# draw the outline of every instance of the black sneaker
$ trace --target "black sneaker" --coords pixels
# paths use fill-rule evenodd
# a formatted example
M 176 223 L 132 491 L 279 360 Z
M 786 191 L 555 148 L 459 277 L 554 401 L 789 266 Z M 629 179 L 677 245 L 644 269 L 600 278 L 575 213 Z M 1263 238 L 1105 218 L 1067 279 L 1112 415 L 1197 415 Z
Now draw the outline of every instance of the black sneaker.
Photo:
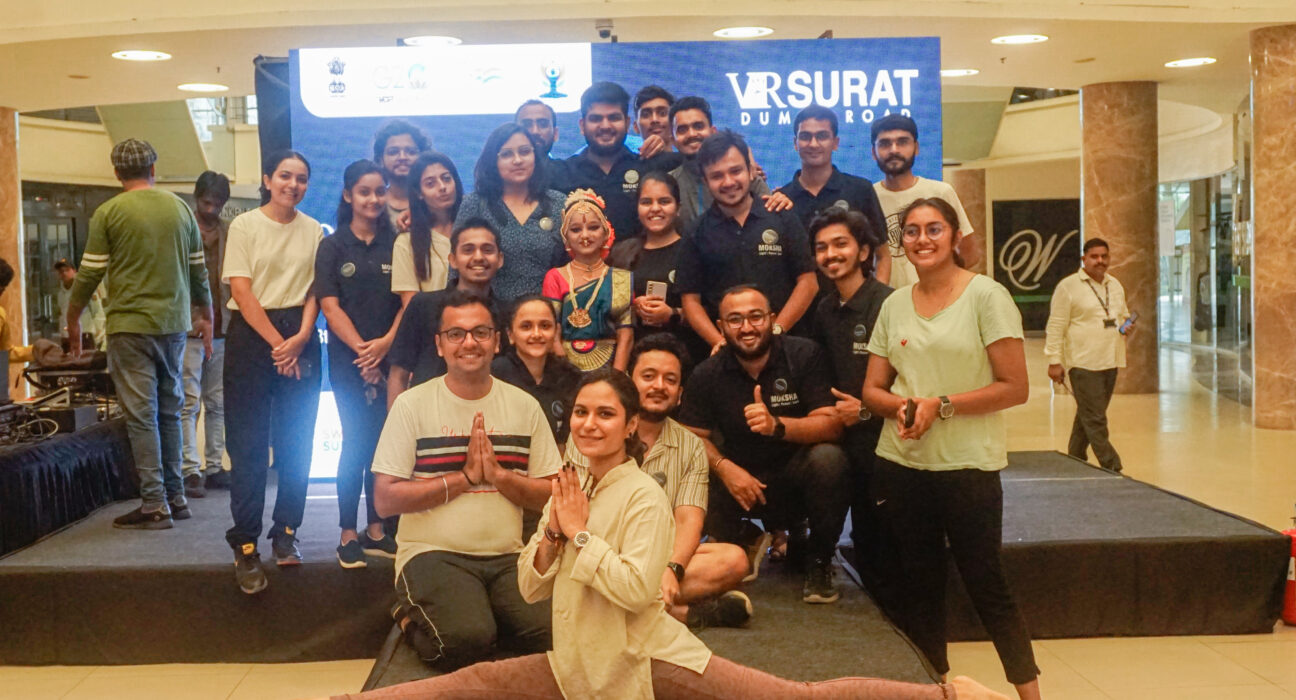
M 394 559 L 397 551 L 397 544 L 392 536 L 385 534 L 379 539 L 374 539 L 370 537 L 367 532 L 361 532 L 359 541 L 366 555 L 375 556 Z
M 184 477 L 184 487 L 186 498 L 203 498 L 206 494 L 205 480 L 202 474 L 191 474 Z
M 192 518 L 192 514 L 187 503 L 179 503 L 171 502 L 170 504 L 171 516 L 173 520 L 186 520 Z
M 803 590 L 803 602 L 814 604 L 824 604 L 836 602 L 840 596 L 834 582 L 834 570 L 830 560 L 820 560 L 816 559 L 810 563 L 806 575 Z
M 710 627 L 744 627 L 752 616 L 754 611 L 751 599 L 745 594 L 737 590 L 726 592 L 717 598 L 690 604 L 687 623 L 690 628 L 699 629 Z
M 295 532 L 292 528 L 286 527 L 281 531 L 271 535 L 273 553 L 278 566 L 295 566 L 302 564 L 302 556 L 297 544 Z
M 205 489 L 223 489 L 228 490 L 230 487 L 230 472 L 224 469 L 220 469 L 207 474 L 205 478 Z
M 120 529 L 158 530 L 173 528 L 173 523 L 172 515 L 166 511 L 158 511 L 144 512 L 142 506 L 113 520 L 113 527 Z
M 336 548 L 338 561 L 341 566 L 348 569 L 364 568 L 368 565 L 365 559 L 365 551 L 358 540 L 352 540 L 344 544 L 340 545 Z
M 261 566 L 259 553 L 257 552 L 255 543 L 245 543 L 235 553 L 235 563 L 236 579 L 242 592 L 251 595 L 264 590 L 268 585 L 268 580 Z

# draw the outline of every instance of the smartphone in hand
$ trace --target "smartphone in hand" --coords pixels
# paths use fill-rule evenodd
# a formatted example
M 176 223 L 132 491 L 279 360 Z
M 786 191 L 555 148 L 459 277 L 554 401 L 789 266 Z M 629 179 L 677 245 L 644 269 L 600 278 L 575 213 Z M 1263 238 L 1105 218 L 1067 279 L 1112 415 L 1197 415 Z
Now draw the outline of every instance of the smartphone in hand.
M 916 412 L 916 402 L 911 398 L 907 398 L 905 406 L 904 425 L 905 428 L 911 428 L 914 424 Z
M 1138 312 L 1134 311 L 1119 327 L 1119 333 L 1123 335 L 1127 333 L 1128 329 L 1136 322 L 1139 316 Z

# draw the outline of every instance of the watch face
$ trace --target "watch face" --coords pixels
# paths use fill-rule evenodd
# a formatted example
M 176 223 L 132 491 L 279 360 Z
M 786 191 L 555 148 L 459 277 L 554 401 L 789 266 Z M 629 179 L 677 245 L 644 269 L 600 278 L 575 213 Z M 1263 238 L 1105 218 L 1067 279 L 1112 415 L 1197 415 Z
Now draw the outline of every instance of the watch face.
M 573 541 L 577 547 L 583 547 L 589 542 L 590 534 L 586 531 L 582 531 L 576 535 Z

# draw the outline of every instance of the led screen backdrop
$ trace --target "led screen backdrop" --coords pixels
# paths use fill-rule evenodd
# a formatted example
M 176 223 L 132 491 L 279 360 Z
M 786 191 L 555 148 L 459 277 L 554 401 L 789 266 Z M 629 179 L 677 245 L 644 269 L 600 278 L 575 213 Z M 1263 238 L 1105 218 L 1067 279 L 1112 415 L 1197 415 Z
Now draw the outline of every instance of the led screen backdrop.
M 432 147 L 451 156 L 470 192 L 473 167 L 489 131 L 512 118 L 517 106 L 529 99 L 541 99 L 554 108 L 560 130 L 553 156 L 570 156 L 584 145 L 578 127 L 580 94 L 595 80 L 613 80 L 633 95 L 640 87 L 656 83 L 679 97 L 698 94 L 711 102 L 716 126 L 738 129 L 747 139 L 774 188 L 786 183 L 798 168 L 791 122 L 798 111 L 814 102 L 833 109 L 840 122 L 841 147 L 836 159 L 840 169 L 876 180 L 881 176 L 869 153 L 869 123 L 891 112 L 909 114 L 919 123 L 921 148 L 914 170 L 924 177 L 941 179 L 940 47 L 937 38 L 890 38 L 882 39 L 586 44 L 540 44 L 479 46 L 300 49 L 290 54 L 292 146 L 310 160 L 313 178 L 301 208 L 332 230 L 344 166 L 359 158 L 373 158 L 373 135 L 386 121 L 400 117 L 415 123 L 429 136 Z M 317 425 L 312 478 L 329 478 L 335 474 L 341 435 L 331 393 L 324 393 Z

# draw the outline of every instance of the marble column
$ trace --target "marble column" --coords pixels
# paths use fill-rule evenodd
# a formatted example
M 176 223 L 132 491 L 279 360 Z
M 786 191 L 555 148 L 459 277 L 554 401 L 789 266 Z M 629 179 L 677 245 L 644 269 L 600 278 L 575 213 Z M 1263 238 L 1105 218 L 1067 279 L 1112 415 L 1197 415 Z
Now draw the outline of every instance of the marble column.
M 1159 386 L 1157 334 L 1158 272 L 1157 205 L 1158 161 L 1157 88 L 1155 81 L 1101 83 L 1084 86 L 1081 91 L 1082 149 L 1082 235 L 1084 239 L 1101 238 L 1109 244 L 1112 262 L 1108 272 L 1121 282 L 1126 292 L 1129 308 L 1140 314 L 1136 331 L 1127 340 L 1127 368 L 1121 371 L 1116 389 L 1118 393 L 1157 393 Z
M 960 253 L 968 269 L 978 273 L 989 274 L 987 261 L 986 176 L 985 169 L 962 169 L 951 172 L 949 182 L 955 190 L 968 218 L 974 233 L 964 236 L 959 248 Z
M 1253 124 L 1252 201 L 1254 236 L 1252 262 L 1253 356 L 1253 420 L 1257 427 L 1296 430 L 1296 278 L 1291 273 L 1296 264 L 1296 189 L 1292 189 L 1296 171 L 1296 87 L 1296 24 L 1255 29 L 1250 34 Z
M 10 342 L 16 346 L 26 344 L 26 322 L 24 298 L 25 278 L 23 267 L 21 184 L 18 157 L 18 116 L 15 110 L 0 106 L 0 256 L 13 267 L 15 274 L 14 280 L 0 298 L 8 318 Z M 15 375 L 20 374 L 21 365 L 10 365 L 6 374 L 11 388 Z M 10 388 L 15 397 L 19 396 L 18 391 Z

